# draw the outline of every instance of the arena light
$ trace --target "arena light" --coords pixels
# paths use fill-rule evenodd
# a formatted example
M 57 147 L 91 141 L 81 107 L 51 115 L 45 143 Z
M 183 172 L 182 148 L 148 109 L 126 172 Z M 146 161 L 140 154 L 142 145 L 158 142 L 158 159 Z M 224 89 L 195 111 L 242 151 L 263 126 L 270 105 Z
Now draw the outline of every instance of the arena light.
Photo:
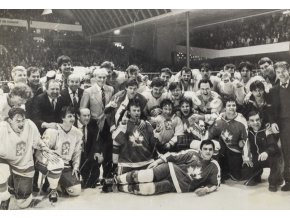
M 120 29 L 116 29 L 115 31 L 114 29 L 114 33 L 115 35 L 119 35 L 120 33 Z

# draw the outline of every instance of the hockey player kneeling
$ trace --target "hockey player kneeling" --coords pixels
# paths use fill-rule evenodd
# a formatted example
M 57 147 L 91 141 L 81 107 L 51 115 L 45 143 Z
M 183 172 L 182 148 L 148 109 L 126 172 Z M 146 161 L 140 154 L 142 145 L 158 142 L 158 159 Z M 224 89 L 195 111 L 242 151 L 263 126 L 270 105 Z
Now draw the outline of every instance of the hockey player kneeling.
M 72 107 L 63 107 L 61 111 L 62 124 L 57 124 L 57 129 L 48 129 L 44 132 L 43 137 L 43 141 L 54 153 L 53 155 L 49 155 L 43 154 L 37 157 L 38 160 L 36 164 L 40 171 L 47 175 L 50 186 L 51 191 L 50 192 L 53 196 L 52 201 L 56 201 L 55 198 L 57 199 L 57 194 L 56 189 L 58 184 L 66 191 L 69 196 L 79 196 L 81 192 L 81 183 L 79 177 L 79 172 L 80 158 L 82 146 L 82 132 L 73 125 L 75 121 L 75 109 Z M 64 163 L 64 169 L 58 161 L 52 161 L 56 159 L 61 158 Z M 47 163 L 46 160 L 52 160 Z M 51 172 L 47 174 L 47 170 Z
M 25 208 L 29 207 L 32 201 L 32 189 L 34 170 L 33 149 L 36 149 L 48 154 L 50 152 L 41 139 L 40 134 L 35 124 L 28 119 L 25 119 L 25 111 L 21 108 L 11 108 L 9 111 L 7 120 L 0 122 L 0 136 L 1 140 L 0 151 L 0 200 L 1 204 L 0 209 L 9 209 L 10 195 L 8 191 L 8 182 L 9 176 L 12 177 L 11 180 L 15 184 L 9 184 L 12 185 L 11 189 L 14 189 L 17 207 L 21 208 Z
M 217 190 L 220 184 L 220 168 L 218 162 L 211 159 L 215 148 L 214 143 L 210 140 L 205 140 L 201 142 L 199 152 L 190 149 L 176 153 L 167 153 L 148 166 L 148 169 L 138 171 L 134 171 L 120 175 L 115 178 L 115 183 L 117 184 L 120 191 L 141 195 L 151 195 L 172 192 L 182 193 L 187 192 L 195 192 L 199 197 Z

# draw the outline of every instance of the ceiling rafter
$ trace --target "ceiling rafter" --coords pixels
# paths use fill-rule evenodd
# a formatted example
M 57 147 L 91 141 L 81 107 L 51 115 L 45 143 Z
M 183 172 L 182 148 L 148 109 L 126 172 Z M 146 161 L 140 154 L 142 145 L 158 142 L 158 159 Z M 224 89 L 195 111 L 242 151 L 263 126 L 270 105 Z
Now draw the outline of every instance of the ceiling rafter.
M 115 27 L 112 25 L 113 24 L 109 22 L 109 18 L 108 20 L 105 14 L 104 15 L 104 10 L 98 10 L 100 18 L 104 23 L 104 24 L 110 28 L 107 29 L 112 29 Z
M 127 9 L 125 9 L 125 10 L 128 15 L 130 19 L 130 21 L 131 23 L 135 21 L 134 20 L 131 15 L 130 11 Z
M 95 10 L 94 13 L 101 24 L 104 26 L 105 30 L 111 29 L 110 28 L 110 26 L 106 26 L 108 25 L 103 21 L 105 20 L 101 18 L 99 12 L 98 14 L 99 10 Z
M 91 20 L 87 15 L 87 13 L 83 13 L 83 10 L 79 9 L 81 10 L 75 9 L 77 10 L 73 10 L 72 9 L 73 13 L 77 14 L 77 15 L 80 19 L 82 25 L 87 26 L 86 31 L 88 31 L 92 33 L 97 31 L 98 32 L 102 31 L 101 30 L 98 26 L 94 25 L 94 24 Z
M 155 10 L 157 14 L 158 17 L 160 14 L 159 10 L 157 9 L 155 9 Z
M 126 18 L 123 13 L 124 12 L 119 9 L 117 9 L 118 13 L 120 14 L 122 18 L 125 22 L 125 26 L 126 25 L 129 23 L 130 23 Z
M 123 24 L 120 19 L 115 10 L 114 8 L 113 10 L 112 10 L 114 15 L 117 19 L 120 25 L 118 26 L 122 26 Z
M 144 13 L 143 9 L 140 10 L 142 17 L 143 15 L 143 19 L 146 19 L 147 18 L 145 14 Z
M 107 14 L 114 25 L 114 28 L 118 27 L 117 23 L 116 23 L 114 18 L 112 16 L 110 12 L 112 11 L 110 10 L 105 10 L 106 15 Z
M 135 19 L 134 20 L 137 22 L 137 21 L 139 21 L 140 19 L 139 20 L 138 14 L 135 9 L 133 9 L 133 12 L 135 16 Z M 137 9 L 137 10 L 139 10 Z M 136 19 L 136 20 L 135 19 Z
M 147 10 L 151 18 L 152 17 L 154 16 L 152 14 L 149 8 L 148 10 Z

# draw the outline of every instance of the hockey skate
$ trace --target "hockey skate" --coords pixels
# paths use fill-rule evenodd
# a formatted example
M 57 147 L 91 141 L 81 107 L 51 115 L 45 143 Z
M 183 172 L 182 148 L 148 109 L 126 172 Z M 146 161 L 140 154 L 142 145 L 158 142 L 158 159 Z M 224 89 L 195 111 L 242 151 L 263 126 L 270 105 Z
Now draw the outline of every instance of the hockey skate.
M 10 197 L 9 199 L 5 201 L 1 201 L 0 208 L 0 210 L 8 210 L 10 201 Z
M 51 189 L 50 193 L 48 195 L 49 201 L 50 201 L 52 205 L 58 201 L 58 193 L 56 189 Z
M 102 191 L 106 193 L 111 192 L 118 192 L 118 189 L 116 179 L 114 175 L 114 178 L 110 178 L 104 179 L 102 190 Z

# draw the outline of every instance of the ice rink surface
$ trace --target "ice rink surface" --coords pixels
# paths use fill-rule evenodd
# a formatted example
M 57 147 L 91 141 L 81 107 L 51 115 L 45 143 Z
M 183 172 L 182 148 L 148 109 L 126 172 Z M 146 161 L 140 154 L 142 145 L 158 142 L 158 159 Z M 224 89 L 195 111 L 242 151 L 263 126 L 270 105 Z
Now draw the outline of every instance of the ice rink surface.
M 267 178 L 269 170 L 265 168 L 262 178 L 262 183 L 254 187 L 248 187 L 243 185 L 243 182 L 235 182 L 227 179 L 226 184 L 221 184 L 219 190 L 215 192 L 199 198 L 195 193 L 182 193 L 184 194 L 171 193 L 153 196 L 138 196 L 131 194 L 117 192 L 119 193 L 102 193 L 100 185 L 94 189 L 89 189 L 83 190 L 81 196 L 73 198 L 65 197 L 60 197 L 58 203 L 53 206 L 49 203 L 48 198 L 39 203 L 36 207 L 27 209 L 25 210 L 130 210 L 134 209 L 139 210 L 189 210 L 193 209 L 212 210 L 250 210 L 254 209 L 261 210 L 265 209 L 270 210 L 290 210 L 290 192 L 282 192 L 279 190 L 275 193 L 269 192 Z M 14 203 L 12 198 L 11 202 L 10 209 L 17 209 L 13 207 Z M 41 195 L 36 198 L 42 197 Z

